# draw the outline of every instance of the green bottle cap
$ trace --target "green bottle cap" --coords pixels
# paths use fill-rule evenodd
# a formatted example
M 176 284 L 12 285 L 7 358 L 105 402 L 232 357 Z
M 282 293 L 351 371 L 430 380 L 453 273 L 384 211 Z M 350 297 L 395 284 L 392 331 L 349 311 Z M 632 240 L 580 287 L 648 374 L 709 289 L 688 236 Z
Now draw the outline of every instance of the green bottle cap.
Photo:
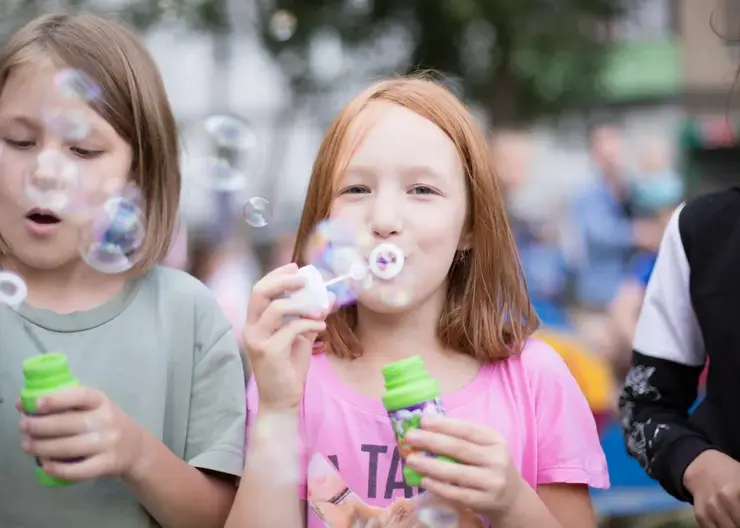
M 382 372 L 387 390 L 421 379 L 429 377 L 425 365 L 421 356 L 412 356 L 383 366 Z
M 70 370 L 66 356 L 60 353 L 51 353 L 38 356 L 28 359 L 23 362 L 23 372 L 25 380 L 25 386 L 28 389 L 41 390 L 52 390 L 62 386 L 66 386 L 76 381 Z
M 383 397 L 383 404 L 387 410 L 394 410 L 422 403 L 437 398 L 439 394 L 438 383 L 428 375 L 422 356 L 414 356 L 383 366 L 382 371 L 385 382 L 385 393 Z

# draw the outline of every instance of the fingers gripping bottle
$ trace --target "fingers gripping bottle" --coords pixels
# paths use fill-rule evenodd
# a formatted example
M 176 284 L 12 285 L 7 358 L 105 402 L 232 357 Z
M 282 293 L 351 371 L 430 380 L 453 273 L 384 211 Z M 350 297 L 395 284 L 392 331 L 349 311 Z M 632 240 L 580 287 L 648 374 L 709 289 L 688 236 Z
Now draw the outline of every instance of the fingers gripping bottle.
M 423 359 L 419 356 L 414 356 L 384 366 L 382 370 L 385 381 L 385 387 L 386 391 L 383 397 L 383 404 L 389 415 L 402 459 L 406 459 L 413 451 L 405 441 L 406 432 L 414 428 L 419 428 L 422 417 L 430 415 L 443 415 L 444 411 L 439 396 L 439 389 L 437 381 L 429 376 L 424 364 Z M 404 479 L 407 485 L 414 487 L 420 487 L 422 476 L 410 468 L 404 467 L 403 472 Z M 430 453 L 423 453 L 429 456 L 436 456 Z M 439 457 L 448 460 L 453 461 L 446 457 Z
M 79 385 L 79 381 L 72 375 L 65 355 L 56 353 L 50 353 L 27 359 L 23 364 L 23 372 L 25 384 L 20 395 L 21 403 L 25 413 L 31 415 L 37 413 L 37 401 L 44 396 L 51 394 L 60 390 Z M 69 482 L 59 480 L 47 474 L 42 468 L 38 458 L 36 471 L 37 477 L 42 484 L 49 487 L 56 487 L 67 486 Z

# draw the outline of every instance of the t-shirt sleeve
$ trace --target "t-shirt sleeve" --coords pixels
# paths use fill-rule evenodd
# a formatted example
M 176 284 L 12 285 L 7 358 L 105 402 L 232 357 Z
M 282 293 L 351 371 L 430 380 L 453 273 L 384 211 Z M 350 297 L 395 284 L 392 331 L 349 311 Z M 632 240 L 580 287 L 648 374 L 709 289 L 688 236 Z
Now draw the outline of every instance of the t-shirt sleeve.
M 247 431 L 246 442 L 248 442 L 250 432 L 258 411 L 258 400 L 259 400 L 257 387 L 253 376 L 250 376 L 247 386 Z M 299 461 L 299 470 L 298 493 L 300 500 L 307 500 L 307 475 L 308 457 L 306 452 L 303 448 L 304 444 L 301 438 L 299 441 L 300 456 Z M 304 425 L 303 408 L 301 408 L 299 422 L 299 430 L 303 435 Z M 245 444 L 245 452 L 248 451 Z
M 246 414 L 244 373 L 242 361 L 231 325 L 209 292 L 196 304 L 196 351 L 194 361 L 190 408 L 185 454 L 186 460 L 195 467 L 240 477 L 244 467 L 244 443 Z
M 541 485 L 557 483 L 584 484 L 594 488 L 609 488 L 609 479 L 605 456 L 601 446 L 594 418 L 586 399 L 562 358 L 549 345 L 532 339 L 521 355 L 527 372 L 535 404 L 538 458 L 537 483 Z

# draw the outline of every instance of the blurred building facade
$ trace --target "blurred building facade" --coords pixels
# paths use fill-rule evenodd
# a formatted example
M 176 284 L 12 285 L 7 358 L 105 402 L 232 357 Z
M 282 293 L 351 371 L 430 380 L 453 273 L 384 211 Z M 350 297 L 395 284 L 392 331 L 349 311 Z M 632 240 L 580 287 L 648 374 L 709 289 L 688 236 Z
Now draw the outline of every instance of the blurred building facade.
M 606 114 L 622 123 L 625 135 L 625 164 L 630 172 L 635 172 L 641 147 L 655 137 L 663 137 L 673 142 L 683 121 L 685 112 L 681 99 L 683 85 L 680 16 L 678 0 L 644 0 L 632 13 L 604 29 L 606 37 L 612 41 L 613 49 L 605 69 L 601 102 L 593 108 L 590 116 L 581 114 L 563 118 L 555 123 L 545 122 L 534 128 L 532 136 L 534 155 L 532 166 L 531 182 L 515 201 L 520 212 L 549 216 L 566 206 L 573 194 L 596 177 L 588 156 L 586 141 L 586 130 L 590 119 L 599 114 Z
M 740 163 L 740 130 L 739 115 L 736 109 L 738 98 L 737 73 L 740 66 L 740 2 L 733 0 L 721 0 L 703 1 L 682 0 L 679 5 L 680 13 L 680 35 L 682 50 L 683 84 L 682 101 L 686 117 L 681 130 L 680 139 L 683 155 L 683 165 L 690 188 L 693 193 L 703 192 L 733 184 L 738 181 L 738 167 Z
M 740 97 L 740 83 L 736 81 L 740 61 L 740 2 L 733 0 L 645 0 L 640 8 L 608 29 L 614 48 L 605 72 L 602 104 L 594 112 L 608 112 L 623 123 L 626 139 L 626 165 L 634 167 L 639 156 L 639 147 L 654 136 L 664 136 L 675 146 L 675 162 L 687 181 L 689 193 L 694 194 L 733 184 L 737 181 L 737 168 L 740 164 L 740 114 L 735 108 Z M 572 119 L 572 125 L 546 124 L 536 127 L 533 134 L 534 155 L 532 183 L 519 199 L 521 209 L 547 214 L 593 178 L 586 150 L 585 133 L 586 119 L 580 116 Z

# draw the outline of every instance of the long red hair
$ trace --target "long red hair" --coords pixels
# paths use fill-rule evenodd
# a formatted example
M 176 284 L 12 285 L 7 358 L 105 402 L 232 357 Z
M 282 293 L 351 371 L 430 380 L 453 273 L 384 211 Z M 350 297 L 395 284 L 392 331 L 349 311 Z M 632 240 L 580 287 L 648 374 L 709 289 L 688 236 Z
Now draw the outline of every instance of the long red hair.
M 314 164 L 292 258 L 300 265 L 306 264 L 304 256 L 308 240 L 318 223 L 329 216 L 337 184 L 357 145 L 350 144 L 350 127 L 370 103 L 381 101 L 402 106 L 432 122 L 448 135 L 455 145 L 463 165 L 470 199 L 468 226 L 472 235 L 472 249 L 458 252 L 448 273 L 447 298 L 437 326 L 438 337 L 445 346 L 488 363 L 519 352 L 523 343 L 539 326 L 539 321 L 530 303 L 490 150 L 485 136 L 464 104 L 438 82 L 419 76 L 406 76 L 378 82 L 360 94 L 346 106 L 329 127 L 321 145 Z M 353 331 L 357 318 L 356 307 L 347 306 L 330 315 L 327 321 L 327 330 L 319 338 L 326 352 L 342 358 L 358 358 L 362 352 L 359 341 Z

